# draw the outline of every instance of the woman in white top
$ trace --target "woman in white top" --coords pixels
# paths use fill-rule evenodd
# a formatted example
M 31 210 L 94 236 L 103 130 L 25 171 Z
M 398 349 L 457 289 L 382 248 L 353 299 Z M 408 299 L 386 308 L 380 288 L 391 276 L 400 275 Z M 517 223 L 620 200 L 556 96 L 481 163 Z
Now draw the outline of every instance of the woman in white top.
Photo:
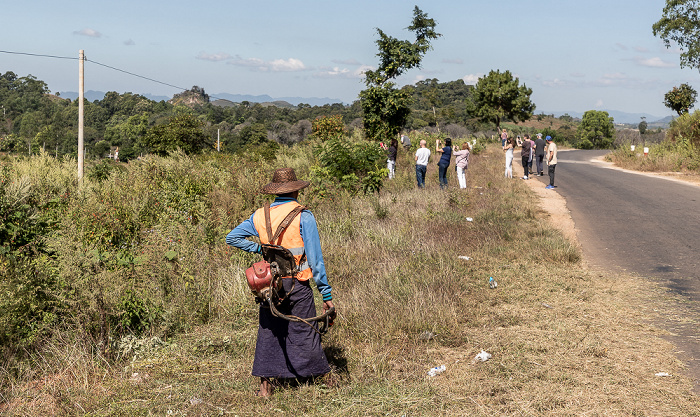
M 455 150 L 453 153 L 455 157 L 455 162 L 456 168 L 460 189 L 466 189 L 466 171 L 468 167 L 469 158 L 470 150 L 470 146 L 468 142 L 461 145 L 461 151 L 459 146 L 455 146 Z
M 509 178 L 513 177 L 512 173 L 513 173 L 512 165 L 514 144 L 512 138 L 508 138 L 504 147 L 503 148 L 506 156 L 505 169 L 505 177 Z

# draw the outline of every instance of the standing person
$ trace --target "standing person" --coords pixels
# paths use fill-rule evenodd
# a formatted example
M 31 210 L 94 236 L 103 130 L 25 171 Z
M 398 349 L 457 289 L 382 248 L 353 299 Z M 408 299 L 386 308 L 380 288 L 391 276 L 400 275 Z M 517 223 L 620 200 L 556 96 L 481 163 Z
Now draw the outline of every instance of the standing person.
M 388 179 L 393 179 L 395 176 L 395 170 L 397 151 L 398 147 L 398 143 L 397 139 L 392 139 L 388 151 L 387 167 L 389 171 Z
M 528 178 L 528 165 L 531 158 L 531 141 L 527 137 L 520 143 L 521 149 L 521 154 L 522 164 L 524 172 L 522 179 L 527 180 Z
M 431 152 L 427 147 L 427 143 L 424 139 L 419 141 L 420 147 L 415 153 L 416 171 L 416 175 L 417 183 L 419 188 L 425 188 L 425 178 L 428 164 Z
M 502 129 L 500 132 L 500 136 L 502 144 L 502 147 L 505 147 L 508 137 L 506 129 Z
M 468 142 L 465 142 L 461 147 L 461 151 L 458 146 L 455 147 L 456 151 L 454 152 L 457 175 L 460 189 L 466 189 L 466 171 L 468 167 L 468 163 L 470 154 L 470 146 Z
M 117 147 L 115 151 L 114 158 L 115 162 L 119 162 L 119 147 Z
M 542 134 L 538 132 L 537 137 L 534 143 L 535 145 L 535 154 L 537 174 L 539 176 L 543 176 L 543 164 L 545 155 L 546 141 L 542 138 Z
M 514 156 L 514 144 L 512 138 L 508 138 L 503 148 L 506 157 L 505 164 L 505 178 L 513 178 L 513 172 L 512 163 Z
M 553 141 L 551 136 L 547 136 L 546 139 L 548 145 L 547 150 L 548 171 L 550 182 L 546 189 L 553 189 L 555 188 L 554 184 L 555 172 L 557 161 L 557 146 Z
M 259 312 L 259 324 L 252 375 L 260 378 L 261 384 L 257 396 L 269 397 L 274 390 L 273 380 L 307 378 L 323 375 L 329 372 L 330 368 L 321 346 L 321 338 L 316 329 L 302 322 L 291 322 L 272 315 L 270 309 L 261 304 Z M 308 280 L 312 277 L 322 298 L 324 313 L 333 307 L 331 287 L 328 283 L 316 220 L 311 212 L 305 209 L 296 215 L 279 239 L 273 243 L 291 250 L 302 269 L 296 277 L 283 277 L 281 295 L 287 298 L 277 307 L 281 313 L 302 318 L 316 317 L 313 292 Z M 262 188 L 262 193 L 276 195 L 275 200 L 269 206 L 269 221 L 274 231 L 293 210 L 300 206 L 297 200 L 299 191 L 310 184 L 305 181 L 298 181 L 293 168 L 282 168 L 275 171 L 271 182 Z M 268 244 L 270 237 L 267 229 L 266 206 L 256 211 L 226 236 L 226 243 L 237 248 L 254 253 L 262 253 L 261 245 L 246 239 L 253 236 L 259 237 L 261 243 Z
M 449 166 L 452 154 L 451 138 L 446 138 L 444 147 L 440 147 L 440 141 L 438 138 L 436 141 L 436 152 L 442 154 L 440 159 L 438 163 L 439 171 L 439 180 L 441 189 L 446 189 L 448 185 L 446 176 L 447 170 Z
M 530 157 L 528 163 L 528 169 L 529 175 L 530 177 L 533 173 L 532 168 L 534 159 L 535 143 L 531 138 L 529 134 L 524 135 L 529 142 L 530 140 Z
M 400 136 L 401 145 L 402 144 L 406 150 L 409 150 L 411 145 L 410 139 L 408 135 L 404 133 Z

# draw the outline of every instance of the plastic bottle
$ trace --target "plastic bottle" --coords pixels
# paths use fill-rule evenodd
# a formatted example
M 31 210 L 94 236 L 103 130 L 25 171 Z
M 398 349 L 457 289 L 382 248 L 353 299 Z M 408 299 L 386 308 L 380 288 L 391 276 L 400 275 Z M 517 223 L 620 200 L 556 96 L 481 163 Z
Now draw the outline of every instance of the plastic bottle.
M 445 371 L 446 369 L 445 365 L 440 365 L 442 366 L 435 367 L 429 370 L 428 372 L 428 376 L 433 377 Z
M 497 286 L 497 282 L 492 278 L 494 277 L 490 277 L 489 280 L 489 286 L 491 289 L 495 289 Z

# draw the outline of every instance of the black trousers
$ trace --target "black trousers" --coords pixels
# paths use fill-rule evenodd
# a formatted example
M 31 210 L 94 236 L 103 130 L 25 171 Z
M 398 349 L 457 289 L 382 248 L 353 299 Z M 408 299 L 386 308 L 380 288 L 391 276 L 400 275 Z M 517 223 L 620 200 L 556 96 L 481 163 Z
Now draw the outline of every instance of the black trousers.
M 556 165 L 557 164 L 553 164 L 548 166 L 548 172 L 550 180 L 550 184 L 548 185 L 554 186 L 555 171 Z

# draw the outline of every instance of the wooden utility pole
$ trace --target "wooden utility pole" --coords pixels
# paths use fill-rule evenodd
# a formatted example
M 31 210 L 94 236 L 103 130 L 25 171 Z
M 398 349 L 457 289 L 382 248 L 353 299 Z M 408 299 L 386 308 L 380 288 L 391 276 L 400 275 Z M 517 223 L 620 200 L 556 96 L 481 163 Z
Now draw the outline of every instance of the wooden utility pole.
M 80 182 L 82 182 L 84 167 L 84 50 L 79 50 L 79 95 L 78 132 L 78 178 Z
M 217 152 L 220 152 L 220 129 L 217 129 Z

